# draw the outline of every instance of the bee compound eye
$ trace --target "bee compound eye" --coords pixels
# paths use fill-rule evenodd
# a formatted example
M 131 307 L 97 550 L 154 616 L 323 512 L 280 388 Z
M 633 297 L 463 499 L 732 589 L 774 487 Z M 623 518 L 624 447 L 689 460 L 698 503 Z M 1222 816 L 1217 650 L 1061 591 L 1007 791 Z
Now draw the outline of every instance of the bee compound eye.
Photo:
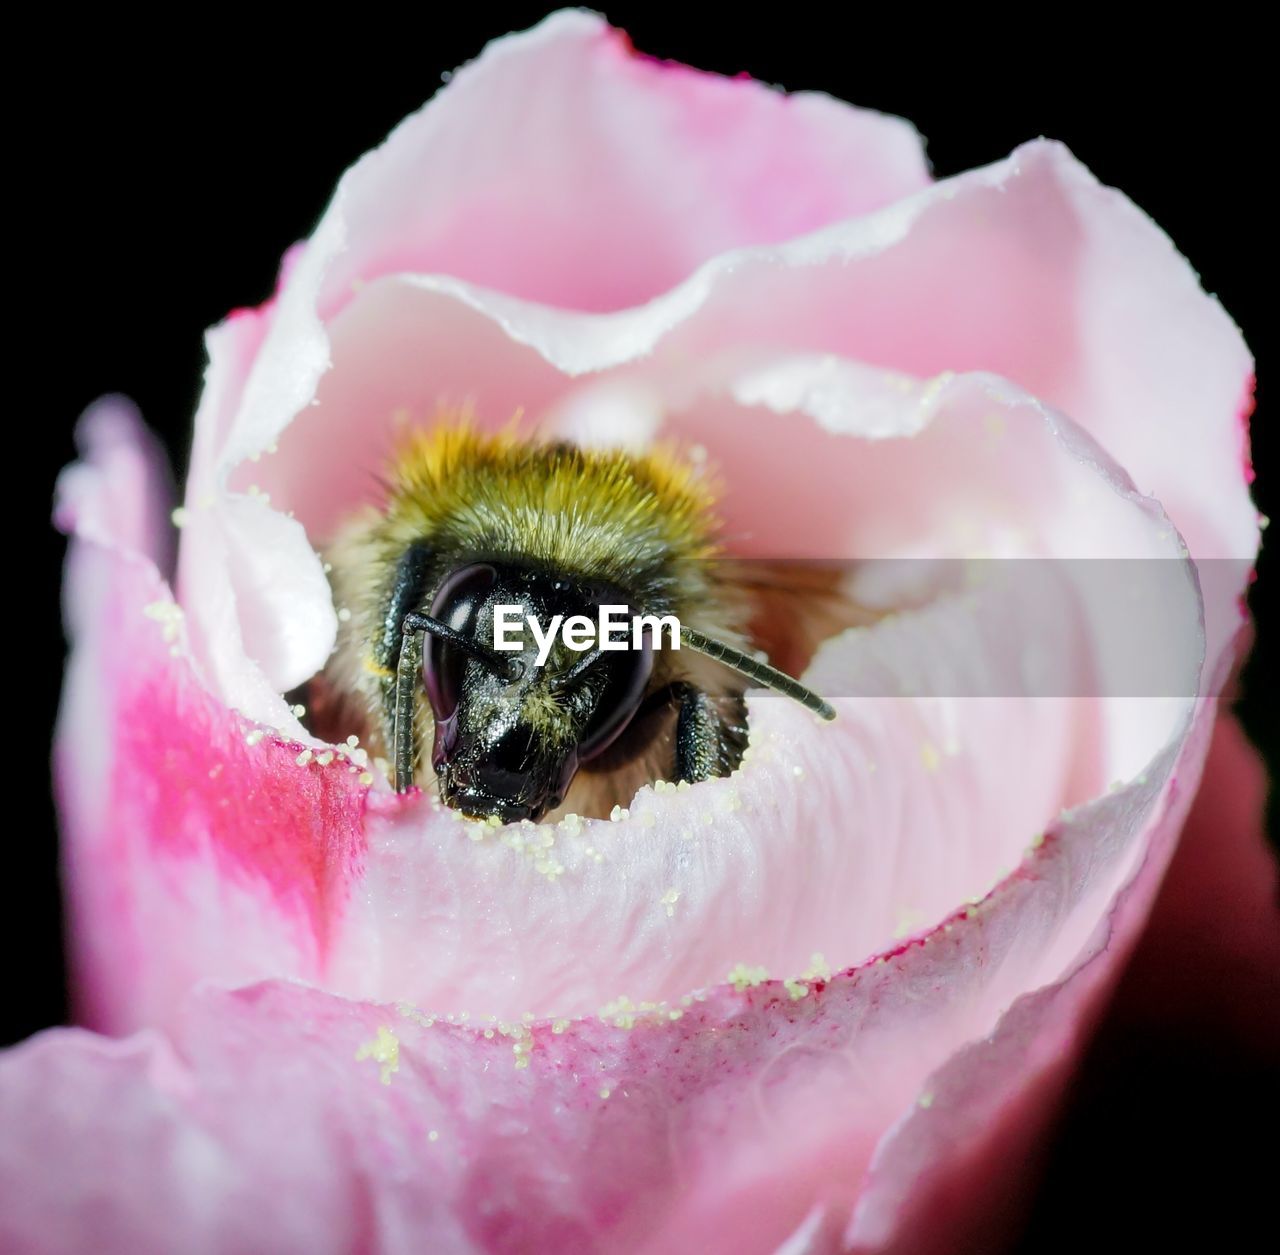
M 497 578 L 495 569 L 487 564 L 471 564 L 453 571 L 443 582 L 432 601 L 429 614 L 465 636 L 474 633 L 479 612 Z M 423 683 L 436 720 L 446 720 L 452 717 L 457 709 L 467 657 L 464 651 L 444 638 L 428 634 L 423 660 Z
M 605 677 L 602 690 L 578 743 L 578 760 L 584 762 L 607 749 L 625 729 L 641 703 L 653 669 L 653 652 L 647 642 L 640 648 L 606 654 L 595 669 Z

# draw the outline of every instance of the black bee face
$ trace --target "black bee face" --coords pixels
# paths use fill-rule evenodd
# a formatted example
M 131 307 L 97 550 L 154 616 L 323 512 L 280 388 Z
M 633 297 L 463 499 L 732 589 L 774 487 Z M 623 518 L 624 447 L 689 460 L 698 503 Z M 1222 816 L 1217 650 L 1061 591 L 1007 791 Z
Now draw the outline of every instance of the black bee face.
M 540 646 L 527 624 L 532 617 L 547 631 L 555 616 L 585 615 L 595 623 L 600 604 L 626 604 L 626 593 L 508 564 L 481 562 L 455 569 L 436 591 L 430 616 L 473 642 L 474 653 L 443 637 L 427 636 L 422 676 L 436 724 L 432 760 L 444 802 L 470 816 L 536 821 L 561 803 L 580 766 L 607 750 L 627 726 L 639 706 L 653 670 L 651 648 L 577 652 L 558 641 L 539 663 Z M 499 606 L 505 607 L 508 620 L 527 625 L 506 639 L 522 641 L 519 648 L 506 653 L 495 649 L 494 620 Z

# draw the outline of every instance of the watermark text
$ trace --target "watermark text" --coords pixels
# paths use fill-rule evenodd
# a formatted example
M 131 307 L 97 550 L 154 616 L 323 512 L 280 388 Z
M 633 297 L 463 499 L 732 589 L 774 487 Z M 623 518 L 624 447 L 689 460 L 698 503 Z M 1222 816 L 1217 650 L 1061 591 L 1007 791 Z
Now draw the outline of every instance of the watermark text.
M 598 608 L 598 619 L 594 622 L 586 615 L 553 615 L 545 629 L 536 616 L 523 614 L 520 605 L 500 605 L 494 607 L 494 650 L 506 652 L 522 651 L 525 647 L 525 625 L 537 645 L 536 666 L 544 666 L 558 637 L 568 649 L 581 653 L 596 648 L 602 651 L 622 651 L 643 648 L 647 631 L 654 648 L 663 648 L 662 633 L 668 632 L 668 649 L 680 650 L 680 624 L 676 615 L 631 615 L 626 605 L 603 605 Z

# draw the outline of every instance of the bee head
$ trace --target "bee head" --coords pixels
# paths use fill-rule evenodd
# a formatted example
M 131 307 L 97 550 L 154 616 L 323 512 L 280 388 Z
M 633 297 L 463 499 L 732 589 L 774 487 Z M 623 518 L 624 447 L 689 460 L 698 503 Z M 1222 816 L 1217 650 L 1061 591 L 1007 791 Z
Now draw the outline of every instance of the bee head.
M 596 623 L 600 605 L 629 604 L 625 590 L 502 562 L 476 562 L 454 570 L 441 584 L 431 604 L 431 618 L 449 629 L 453 637 L 429 633 L 423 657 L 423 682 L 434 717 L 433 763 L 444 803 L 474 817 L 498 816 L 502 821 L 537 820 L 561 803 L 580 766 L 606 751 L 628 726 L 644 695 L 654 666 L 650 646 L 608 650 L 571 648 L 551 627 L 579 614 Z M 508 649 L 499 650 L 495 627 L 500 607 L 507 627 L 501 634 Z

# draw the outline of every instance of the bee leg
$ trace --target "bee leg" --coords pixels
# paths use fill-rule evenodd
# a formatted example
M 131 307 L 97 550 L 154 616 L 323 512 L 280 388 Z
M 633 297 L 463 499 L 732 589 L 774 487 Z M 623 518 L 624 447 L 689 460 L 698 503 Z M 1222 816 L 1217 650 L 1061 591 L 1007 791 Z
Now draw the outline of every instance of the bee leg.
M 687 682 L 679 682 L 671 687 L 679 693 L 679 704 L 675 742 L 675 768 L 677 780 L 695 782 L 715 777 L 729 776 L 739 765 L 748 742 L 746 707 L 741 694 L 733 693 L 713 697 Z
M 421 684 L 424 630 L 406 616 L 403 628 L 395 682 L 393 730 L 395 790 L 399 793 L 407 792 L 413 786 L 416 755 L 415 734 L 415 707 L 419 688 Z
M 406 617 L 418 608 L 426 593 L 431 571 L 432 553 L 427 545 L 418 541 L 408 547 L 397 564 L 392 584 L 387 593 L 380 631 L 374 645 L 374 660 L 388 677 L 381 682 L 383 706 L 383 736 L 392 748 L 396 790 L 401 793 L 412 787 L 416 763 L 414 720 L 415 699 L 420 685 L 423 642 L 421 629 L 414 633 L 404 632 Z
M 377 662 L 385 668 L 390 669 L 395 666 L 401 648 L 403 621 L 408 613 L 419 609 L 427 590 L 432 562 L 432 551 L 425 543 L 417 542 L 407 548 L 397 564 L 392 585 L 388 591 L 380 634 L 376 648 Z

